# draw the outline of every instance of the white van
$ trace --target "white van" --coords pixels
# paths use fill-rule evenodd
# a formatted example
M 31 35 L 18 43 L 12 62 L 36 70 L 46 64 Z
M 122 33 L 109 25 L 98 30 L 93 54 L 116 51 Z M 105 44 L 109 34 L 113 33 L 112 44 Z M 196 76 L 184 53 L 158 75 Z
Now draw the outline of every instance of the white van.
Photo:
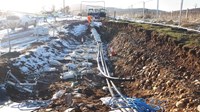
M 25 29 L 29 29 L 27 28 L 32 25 L 35 27 L 37 23 L 36 18 L 32 17 L 28 15 L 20 15 L 22 16 L 14 15 L 8 15 L 6 18 L 6 24 L 7 28 L 12 28 L 10 29 L 15 30 L 15 28 L 22 27 Z

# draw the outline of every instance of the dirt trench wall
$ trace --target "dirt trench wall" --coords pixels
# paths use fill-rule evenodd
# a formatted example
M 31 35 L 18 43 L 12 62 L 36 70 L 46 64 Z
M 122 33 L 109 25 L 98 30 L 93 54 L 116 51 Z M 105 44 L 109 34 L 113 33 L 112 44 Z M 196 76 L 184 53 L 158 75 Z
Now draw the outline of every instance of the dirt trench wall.
M 195 46 L 191 47 L 189 46 L 185 46 L 181 43 L 167 35 L 160 34 L 154 31 L 150 30 L 145 30 L 140 27 L 136 27 L 134 24 L 122 23 L 106 22 L 104 28 L 101 30 L 105 33 L 101 33 L 104 40 L 108 41 L 110 43 L 109 46 L 113 48 L 117 55 L 115 56 L 116 60 L 113 61 L 114 74 L 121 77 L 128 76 L 134 77 L 136 81 L 128 82 L 124 83 L 125 87 L 124 90 L 127 95 L 132 96 L 147 98 L 152 98 L 163 101 L 166 101 L 166 112 L 193 112 L 197 111 L 197 107 L 200 103 L 200 64 L 200 51 L 199 47 Z M 104 32 L 106 28 L 107 32 Z

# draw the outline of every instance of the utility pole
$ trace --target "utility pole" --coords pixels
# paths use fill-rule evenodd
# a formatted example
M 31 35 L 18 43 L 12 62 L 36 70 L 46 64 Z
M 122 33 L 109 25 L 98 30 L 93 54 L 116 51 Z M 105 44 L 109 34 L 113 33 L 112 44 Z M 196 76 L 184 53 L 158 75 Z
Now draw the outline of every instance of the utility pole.
M 145 2 L 143 0 L 143 22 L 145 18 Z
M 183 4 L 183 0 L 181 0 L 180 12 L 179 17 L 179 26 L 181 26 L 182 18 L 182 12 Z
M 159 17 L 159 0 L 157 0 L 157 20 Z
M 65 14 L 66 13 L 65 10 L 65 0 L 63 0 L 63 13 Z
M 131 18 L 133 18 L 133 5 L 131 5 Z
M 114 19 L 116 19 L 116 11 L 114 11 Z
M 11 43 L 10 36 L 10 32 L 8 28 L 7 29 L 7 33 L 9 40 L 9 52 L 11 52 Z
M 173 20 L 173 11 L 171 11 L 171 20 Z
M 186 12 L 186 18 L 188 21 L 188 15 L 189 9 L 187 9 Z

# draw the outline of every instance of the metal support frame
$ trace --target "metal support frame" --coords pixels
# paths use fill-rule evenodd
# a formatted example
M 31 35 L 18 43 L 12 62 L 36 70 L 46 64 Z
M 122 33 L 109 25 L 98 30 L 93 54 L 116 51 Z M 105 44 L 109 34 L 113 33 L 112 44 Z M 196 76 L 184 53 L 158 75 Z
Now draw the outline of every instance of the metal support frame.
M 14 87 L 27 92 L 32 93 L 33 93 L 33 90 L 26 86 L 32 86 L 32 87 L 37 85 L 37 81 L 33 83 L 25 82 L 26 83 L 21 83 L 11 72 L 11 71 L 10 69 L 7 73 L 5 80 L 5 83 L 9 85 L 14 86 Z

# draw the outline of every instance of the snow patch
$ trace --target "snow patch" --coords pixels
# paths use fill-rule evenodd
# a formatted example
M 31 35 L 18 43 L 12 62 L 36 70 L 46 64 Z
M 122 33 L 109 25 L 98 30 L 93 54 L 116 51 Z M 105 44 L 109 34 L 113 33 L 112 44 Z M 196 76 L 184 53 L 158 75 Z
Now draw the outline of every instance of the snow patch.
M 102 24 L 101 22 L 93 22 L 92 25 L 93 26 L 99 27 L 103 25 Z
M 64 58 L 66 54 L 63 53 L 59 50 L 53 47 L 54 44 L 54 46 L 65 47 L 69 46 L 69 45 L 68 41 L 57 39 L 55 39 L 50 42 L 49 46 L 45 45 L 38 47 L 34 49 L 28 51 L 28 53 L 21 55 L 13 60 L 13 65 L 17 67 L 21 70 L 22 73 L 27 74 L 31 74 L 29 73 L 36 74 L 36 73 L 38 74 L 42 72 L 51 71 L 55 71 L 55 69 L 53 69 L 49 66 L 51 65 L 56 66 L 61 66 L 59 65 L 63 64 L 58 61 L 64 59 Z
M 75 72 L 74 71 L 71 71 L 62 73 L 61 74 L 60 78 L 64 80 L 71 79 L 75 78 Z
M 83 33 L 86 32 L 87 28 L 87 26 L 85 25 L 80 24 L 75 26 L 74 26 L 72 30 L 69 32 L 71 33 L 75 36 L 79 36 Z

